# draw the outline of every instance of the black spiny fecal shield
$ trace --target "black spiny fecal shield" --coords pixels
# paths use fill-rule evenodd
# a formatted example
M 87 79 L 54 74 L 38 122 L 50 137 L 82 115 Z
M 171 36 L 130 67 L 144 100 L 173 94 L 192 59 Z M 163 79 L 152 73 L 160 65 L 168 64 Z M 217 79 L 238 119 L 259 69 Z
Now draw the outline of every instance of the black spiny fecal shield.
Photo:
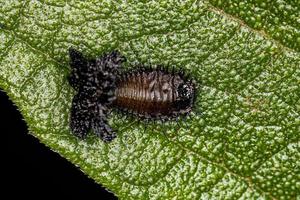
M 166 120 L 176 118 L 181 115 L 187 115 L 191 111 L 195 98 L 195 85 L 193 81 L 187 79 L 182 72 L 170 72 L 164 69 L 150 69 L 142 68 L 132 71 L 122 73 L 120 68 L 125 59 L 117 50 L 103 55 L 95 59 L 87 59 L 81 53 L 76 50 L 71 48 L 69 51 L 70 57 L 70 65 L 72 70 L 69 79 L 70 84 L 77 92 L 73 99 L 70 120 L 70 127 L 73 134 L 81 138 L 85 137 L 90 129 L 104 141 L 107 142 L 113 140 L 117 135 L 110 127 L 107 120 L 108 114 L 113 107 L 123 111 L 131 113 L 143 119 L 159 119 Z

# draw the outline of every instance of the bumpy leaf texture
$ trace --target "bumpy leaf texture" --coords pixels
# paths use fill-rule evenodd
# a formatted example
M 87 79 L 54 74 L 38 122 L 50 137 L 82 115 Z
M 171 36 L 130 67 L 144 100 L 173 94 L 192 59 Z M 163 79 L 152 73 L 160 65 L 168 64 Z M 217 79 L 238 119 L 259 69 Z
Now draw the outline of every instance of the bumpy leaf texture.
M 101 1 L 30 0 L 24 1 L 0 0 L 0 87 L 5 90 L 21 111 L 33 135 L 79 167 L 89 176 L 112 191 L 121 199 L 293 199 L 300 198 L 300 6 L 299 1 L 222 0 L 200 1 L 115 1 L 111 0 Z M 67 49 L 71 46 L 75 47 L 92 57 L 116 48 L 128 58 L 127 69 L 138 63 L 146 63 L 170 65 L 181 67 L 193 75 L 200 86 L 197 96 L 196 113 L 185 121 L 149 124 L 141 123 L 136 119 L 120 118 L 113 114 L 109 124 L 118 131 L 118 138 L 111 143 L 106 144 L 94 136 L 89 136 L 87 140 L 79 140 L 71 135 L 68 124 L 71 101 L 74 93 L 66 78 L 69 72 Z

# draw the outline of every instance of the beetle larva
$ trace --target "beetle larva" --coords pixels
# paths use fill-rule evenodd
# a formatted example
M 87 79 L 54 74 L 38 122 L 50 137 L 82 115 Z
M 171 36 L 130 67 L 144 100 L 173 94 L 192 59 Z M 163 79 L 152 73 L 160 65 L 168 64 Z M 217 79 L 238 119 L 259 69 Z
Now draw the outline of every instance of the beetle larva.
M 69 51 L 70 57 L 70 65 L 72 70 L 69 79 L 69 83 L 77 92 L 73 99 L 72 103 L 70 121 L 70 127 L 73 134 L 81 138 L 85 137 L 90 129 L 104 141 L 107 142 L 112 140 L 116 137 L 116 133 L 110 128 L 107 121 L 108 113 L 114 108 L 131 113 L 140 118 L 166 120 L 175 118 L 181 115 L 186 115 L 191 112 L 195 97 L 195 84 L 192 80 L 188 80 L 182 72 L 170 72 L 165 69 L 140 68 L 134 71 L 121 72 L 120 68 L 122 64 L 126 60 L 117 50 L 103 55 L 95 59 L 87 59 L 81 53 L 71 47 Z

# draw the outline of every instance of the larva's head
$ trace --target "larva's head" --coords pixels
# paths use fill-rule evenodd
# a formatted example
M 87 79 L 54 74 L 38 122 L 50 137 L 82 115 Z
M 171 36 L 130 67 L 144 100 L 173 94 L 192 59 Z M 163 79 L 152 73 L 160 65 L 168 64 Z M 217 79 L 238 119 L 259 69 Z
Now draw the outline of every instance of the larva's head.
M 182 81 L 177 87 L 176 89 L 177 97 L 175 101 L 175 106 L 176 104 L 177 109 L 184 113 L 190 112 L 194 102 L 195 96 L 195 89 L 196 91 L 195 84 L 191 81 Z

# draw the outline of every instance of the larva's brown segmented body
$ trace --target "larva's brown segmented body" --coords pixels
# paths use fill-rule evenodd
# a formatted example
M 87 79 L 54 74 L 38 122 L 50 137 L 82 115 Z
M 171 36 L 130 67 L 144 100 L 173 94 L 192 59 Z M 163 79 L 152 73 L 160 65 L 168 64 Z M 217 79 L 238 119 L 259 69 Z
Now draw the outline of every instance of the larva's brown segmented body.
M 117 81 L 115 93 L 116 97 L 114 104 L 117 108 L 130 112 L 138 116 L 143 118 L 166 119 L 171 119 L 176 117 L 181 114 L 186 114 L 191 111 L 194 98 L 194 94 L 195 90 L 194 85 L 191 81 L 186 81 L 182 73 L 170 73 L 166 70 L 158 69 L 150 70 L 152 69 L 142 69 L 140 70 L 126 73 L 120 76 L 120 77 Z
M 95 59 L 87 59 L 78 51 L 72 48 L 69 50 L 70 58 L 71 73 L 69 77 L 69 83 L 77 92 L 73 99 L 72 104 L 70 118 L 70 128 L 73 134 L 84 139 L 91 128 L 103 141 L 108 142 L 116 138 L 116 134 L 109 126 L 107 119 L 111 109 L 116 108 L 133 114 L 144 119 L 172 119 L 182 115 L 186 115 L 191 111 L 195 98 L 195 85 L 193 81 L 187 79 L 182 72 L 170 72 L 165 69 L 150 69 L 140 68 L 135 71 L 121 73 L 120 67 L 126 59 L 117 50 L 103 55 Z

